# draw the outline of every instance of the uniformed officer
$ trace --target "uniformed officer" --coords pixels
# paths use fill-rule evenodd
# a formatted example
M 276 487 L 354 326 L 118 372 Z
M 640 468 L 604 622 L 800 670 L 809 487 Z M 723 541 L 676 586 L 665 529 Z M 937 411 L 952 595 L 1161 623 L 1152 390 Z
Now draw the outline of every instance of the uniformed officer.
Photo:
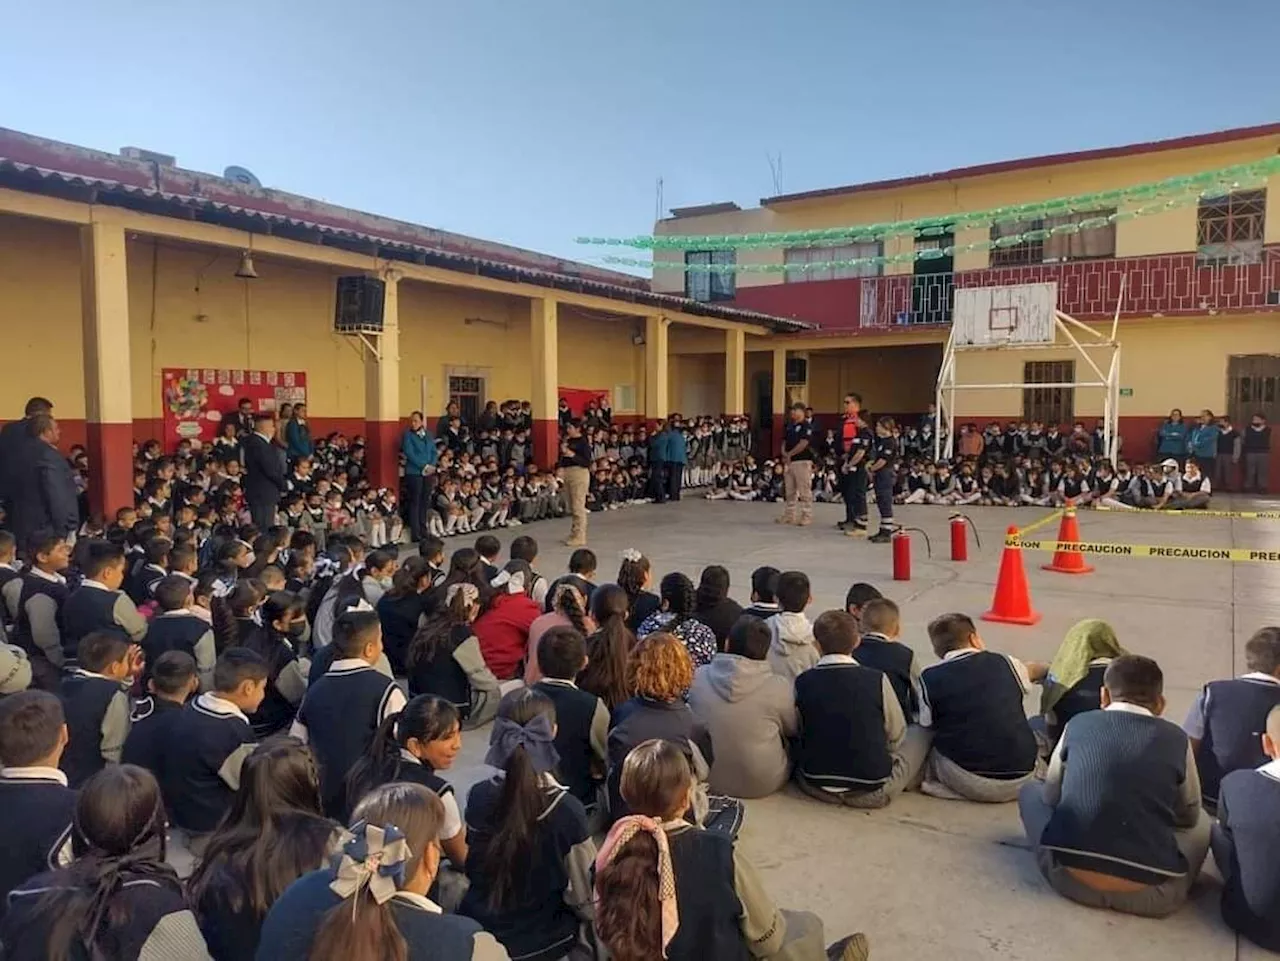
M 865 536 L 867 527 L 867 504 L 866 497 L 868 482 L 866 459 L 870 445 L 870 438 L 860 416 L 862 399 L 858 393 L 850 392 L 844 396 L 844 413 L 841 435 L 841 449 L 843 456 L 841 471 L 841 493 L 845 508 L 846 517 L 837 526 L 849 536 Z
M 868 469 L 871 475 L 880 526 L 878 532 L 869 539 L 873 543 L 888 543 L 895 529 L 893 521 L 893 491 L 899 454 L 898 441 L 894 434 L 896 425 L 892 417 L 884 416 L 877 420 Z

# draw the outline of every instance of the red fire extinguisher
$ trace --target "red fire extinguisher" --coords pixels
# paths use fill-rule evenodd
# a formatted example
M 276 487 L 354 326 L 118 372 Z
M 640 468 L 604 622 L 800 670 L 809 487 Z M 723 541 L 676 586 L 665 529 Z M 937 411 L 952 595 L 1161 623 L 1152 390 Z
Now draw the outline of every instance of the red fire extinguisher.
M 893 561 L 893 580 L 909 581 L 911 577 L 911 540 L 908 531 L 916 531 L 925 538 L 927 554 L 931 558 L 931 543 L 926 532 L 918 528 L 900 528 L 894 532 L 891 538 Z
M 968 561 L 966 524 L 973 528 L 975 542 L 980 549 L 980 541 L 977 529 L 970 518 L 961 513 L 953 513 L 950 518 L 951 561 Z

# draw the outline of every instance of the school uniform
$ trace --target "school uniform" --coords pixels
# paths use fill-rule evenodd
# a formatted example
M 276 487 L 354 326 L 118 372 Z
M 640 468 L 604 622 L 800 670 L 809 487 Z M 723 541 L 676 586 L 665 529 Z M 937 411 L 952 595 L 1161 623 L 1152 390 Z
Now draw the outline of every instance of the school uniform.
M 1183 726 L 1189 737 L 1199 741 L 1196 758 L 1206 808 L 1212 812 L 1218 797 L 1218 787 L 1223 777 L 1236 770 L 1257 768 L 1268 760 L 1261 748 L 1260 734 L 1265 731 L 1267 716 L 1273 708 L 1280 705 L 1280 678 L 1256 671 L 1236 678 L 1211 682 L 1204 687 L 1191 708 Z
M 661 600 L 655 593 L 648 591 L 642 591 L 633 598 L 627 618 L 627 628 L 635 633 L 643 622 L 660 610 Z
M 400 890 L 387 903 L 394 924 L 406 943 L 408 961 L 508 961 L 510 955 L 475 920 L 447 913 L 428 898 Z M 272 907 L 263 923 L 256 956 L 261 961 L 279 961 L 310 956 L 314 940 L 326 917 L 343 900 L 329 887 L 335 877 L 335 868 L 329 867 L 306 874 L 289 886 Z
M 706 725 L 694 715 L 685 701 L 665 702 L 637 695 L 621 704 L 613 712 L 607 740 L 608 771 L 607 778 L 610 819 L 615 820 L 630 812 L 620 793 L 621 767 L 631 750 L 647 740 L 658 739 L 669 741 L 680 749 L 689 761 L 698 782 L 706 783 L 714 757 L 713 745 Z
M 478 727 L 495 717 L 500 699 L 499 681 L 485 663 L 479 641 L 470 625 L 454 625 L 447 641 L 438 645 L 430 657 L 421 659 L 410 666 L 408 684 L 410 695 L 433 694 L 449 701 L 458 711 L 465 727 Z
M 471 883 L 457 913 L 475 920 L 494 935 L 512 957 L 526 961 L 560 961 L 578 940 L 581 927 L 590 925 L 593 915 L 592 869 L 596 850 L 588 828 L 586 811 L 569 790 L 547 775 L 542 775 L 544 808 L 537 822 L 529 860 L 515 876 L 514 888 L 502 909 L 494 911 L 490 902 L 493 881 L 487 870 L 489 848 L 498 826 L 497 809 L 503 789 L 502 776 L 476 784 L 469 793 L 466 812 L 469 847 L 466 872 Z
M 1221 782 L 1218 807 L 1218 823 L 1212 828 L 1212 848 L 1216 862 L 1225 882 L 1221 905 L 1223 918 L 1232 929 L 1256 944 L 1273 952 L 1280 952 L 1280 825 L 1275 816 L 1280 807 L 1280 761 L 1271 760 L 1254 770 L 1237 770 L 1226 775 Z
M 940 662 L 924 668 L 921 674 L 922 701 L 919 724 L 935 732 L 928 779 L 961 796 L 978 801 L 1000 802 L 1014 800 L 1022 783 L 1034 776 L 1038 752 L 1035 737 L 1024 713 L 1023 700 L 1031 688 L 1024 664 L 1006 655 L 966 648 L 948 652 Z
M 129 731 L 131 707 L 126 688 L 120 681 L 74 667 L 62 679 L 61 698 L 68 728 L 69 741 L 60 761 L 60 768 L 66 773 L 71 787 L 78 788 L 90 777 L 109 763 L 119 763 L 123 746 Z
M 1077 715 L 1067 726 L 1052 758 L 1044 784 L 1026 783 L 1019 796 L 1020 814 L 1042 875 L 1057 892 L 1082 904 L 1150 917 L 1168 916 L 1184 902 L 1210 847 L 1210 826 L 1200 807 L 1200 787 L 1189 739 L 1179 727 L 1132 703 L 1114 702 L 1105 709 Z M 1128 880 L 1144 887 L 1134 891 L 1104 891 L 1085 883 L 1072 869 Z
M 861 808 L 880 808 L 918 778 L 928 752 L 929 738 L 918 729 L 908 745 L 905 719 L 888 676 L 875 668 L 865 667 L 849 655 L 824 655 L 815 666 L 796 677 L 795 694 L 801 729 L 795 769 L 801 789 L 818 799 Z
M 306 692 L 290 731 L 291 735 L 311 745 L 319 766 L 323 807 L 327 815 L 344 821 L 348 812 L 345 784 L 347 772 L 366 752 L 379 726 L 386 717 L 399 711 L 407 704 L 404 695 L 394 681 L 360 658 L 343 658 L 334 661 L 328 671 Z
M 18 606 L 22 588 L 22 578 L 20 573 L 12 564 L 0 563 L 0 623 L 6 628 L 12 628 L 17 619 Z
M 80 640 L 94 631 L 108 631 L 119 634 L 132 643 L 140 643 L 146 635 L 147 624 L 128 595 L 122 591 L 110 589 L 95 580 L 87 579 L 70 593 L 62 607 L 62 641 L 64 656 L 67 660 L 75 660 Z
M 252 648 L 268 662 L 268 676 L 264 697 L 258 709 L 248 717 L 255 736 L 259 740 L 287 731 L 293 721 L 307 688 L 307 678 L 290 637 L 281 634 L 271 627 L 262 627 Z
M 869 632 L 864 634 L 854 656 L 860 665 L 884 672 L 907 721 L 912 722 L 918 719 L 920 708 L 920 666 L 913 650 L 905 644 L 895 641 L 880 633 Z
M 28 655 L 31 661 L 34 685 L 47 690 L 56 690 L 59 683 L 59 670 L 66 660 L 62 642 L 62 625 L 61 610 L 70 591 L 63 575 L 47 573 L 36 568 L 30 568 L 22 573 L 17 616 L 15 621 L 14 640 Z
M 189 655 L 195 660 L 201 688 L 206 690 L 210 687 L 217 656 L 217 650 L 212 627 L 204 618 L 188 609 L 163 612 L 149 622 L 142 644 L 147 666 L 143 678 L 144 687 L 154 665 L 161 655 L 170 651 L 180 651 Z
M 578 688 L 572 680 L 545 677 L 534 685 L 534 689 L 546 696 L 555 704 L 557 731 L 554 744 L 561 760 L 557 768 L 561 780 L 585 807 L 593 807 L 597 801 L 597 787 L 601 780 L 597 772 L 603 773 L 607 759 L 607 744 L 610 721 L 610 713 L 599 697 Z
M 124 743 L 121 755 L 121 763 L 137 765 L 151 771 L 159 780 L 165 743 L 173 725 L 181 714 L 186 705 L 153 695 L 135 701 L 132 709 L 130 729 Z
M 105 905 L 97 935 L 95 956 L 116 961 L 150 961 L 157 958 L 190 961 L 208 958 L 207 947 L 186 901 L 179 878 L 154 863 L 144 872 L 126 864 L 118 871 L 118 889 Z M 69 868 L 38 874 L 10 893 L 9 910 L 0 927 L 0 950 L 7 961 L 47 961 L 50 937 L 58 915 L 42 910 L 42 902 L 50 891 L 79 886 Z M 74 959 L 89 957 L 73 940 L 70 957 Z
M 1097 658 L 1090 662 L 1089 669 L 1085 676 L 1062 695 L 1045 718 L 1045 730 L 1051 746 L 1056 745 L 1068 722 L 1075 716 L 1091 711 L 1101 709 L 1101 691 L 1104 684 L 1105 672 L 1112 660 L 1111 658 Z
M 130 573 L 125 585 L 125 592 L 136 605 L 140 605 L 154 598 L 155 587 L 169 574 L 166 569 L 158 565 L 150 563 L 144 563 Z
M 71 835 L 77 795 L 68 785 L 65 773 L 58 769 L 38 767 L 11 767 L 0 771 L 0 806 L 12 828 L 6 841 L 4 856 L 0 860 L 0 917 L 7 911 L 10 892 L 32 876 L 69 865 L 72 860 Z
M 161 753 L 161 788 L 173 825 L 195 835 L 202 835 L 212 831 L 229 808 L 235 792 L 239 789 L 241 769 L 245 759 L 257 747 L 249 720 L 236 706 L 212 693 L 204 693 L 188 704 L 172 722 Z

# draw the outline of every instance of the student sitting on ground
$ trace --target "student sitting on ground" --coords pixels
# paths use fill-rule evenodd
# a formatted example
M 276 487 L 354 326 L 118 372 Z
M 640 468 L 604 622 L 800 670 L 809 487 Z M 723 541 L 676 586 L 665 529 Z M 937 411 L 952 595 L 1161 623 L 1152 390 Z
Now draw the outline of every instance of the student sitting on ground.
M 861 620 L 861 613 L 866 604 L 872 601 L 883 597 L 880 591 L 872 585 L 864 582 L 859 582 L 851 585 L 846 595 L 845 604 L 845 611 Z
M 1038 739 L 1043 738 L 1041 754 L 1047 757 L 1057 743 L 1068 721 L 1075 715 L 1101 708 L 1101 692 L 1106 669 L 1114 659 L 1127 653 L 1121 646 L 1112 627 L 1103 620 L 1087 619 L 1076 623 L 1068 632 L 1053 659 L 1043 680 L 1039 717 L 1031 720 Z
M 570 627 L 579 631 L 584 637 L 594 632 L 596 623 L 588 616 L 586 596 L 575 582 L 562 579 L 553 586 L 547 600 L 550 610 L 536 618 L 529 626 L 524 663 L 523 679 L 526 686 L 531 686 L 542 678 L 537 659 L 537 653 L 541 638 L 548 631 L 557 627 Z
M 687 820 L 696 786 L 684 754 L 674 744 L 656 738 L 638 745 L 626 758 L 621 775 L 621 789 L 632 813 L 616 823 L 603 844 L 595 864 L 596 933 L 614 961 L 717 961 L 721 959 L 786 958 L 798 961 L 863 961 L 869 957 L 866 935 L 855 934 L 825 949 L 821 921 L 814 914 L 779 910 L 770 899 L 754 867 L 726 836 L 698 829 Z
M 1175 724 L 1160 718 L 1165 706 L 1162 672 L 1154 660 L 1127 654 L 1115 659 L 1106 670 L 1101 710 L 1076 715 L 1066 727 L 1051 760 L 1046 781 L 1026 783 L 1019 796 L 1020 814 L 1042 875 L 1060 895 L 1086 905 L 1150 917 L 1163 917 L 1176 911 L 1186 899 L 1210 846 L 1210 821 L 1200 810 L 1200 788 L 1192 749 L 1186 734 Z
M 163 746 L 160 763 L 162 787 L 173 825 L 191 836 L 190 850 L 198 855 L 208 833 L 214 829 L 229 808 L 240 785 L 240 774 L 245 758 L 254 750 L 255 742 L 248 717 L 263 699 L 268 667 L 258 654 L 243 648 L 230 648 L 220 656 L 215 668 L 213 689 L 197 697 L 173 720 Z
M 751 604 L 741 612 L 744 614 L 766 620 L 782 611 L 777 599 L 778 584 L 780 573 L 776 568 L 769 566 L 762 566 L 753 571 L 751 577 Z
M 341 827 L 323 816 L 320 809 L 319 783 L 310 750 L 291 739 L 280 736 L 261 743 L 243 762 L 240 786 L 224 819 L 212 835 L 188 885 L 189 897 L 214 961 L 240 961 L 254 957 L 264 917 L 283 892 L 296 879 L 327 864 L 329 857 L 341 849 L 343 834 Z
M 384 594 L 392 587 L 395 572 L 398 566 L 398 555 L 394 549 L 386 548 L 373 551 L 367 555 L 361 582 L 361 588 L 368 603 L 375 607 Z
M 432 694 L 448 700 L 458 710 L 464 729 L 481 727 L 494 717 L 500 697 L 500 684 L 486 664 L 472 626 L 480 610 L 480 592 L 473 584 L 459 582 L 448 586 L 442 609 L 428 618 L 415 635 L 408 652 L 409 690 L 411 695 Z
M 900 613 L 897 604 L 886 598 L 875 598 L 864 602 L 859 620 L 861 635 L 857 658 L 859 664 L 882 671 L 887 676 L 907 722 L 918 723 L 920 711 L 920 667 L 918 659 L 911 648 L 900 642 Z
M 742 607 L 729 596 L 730 578 L 728 570 L 721 565 L 711 565 L 703 569 L 696 593 L 695 616 L 712 630 L 716 638 L 717 650 L 724 650 L 729 633 L 743 612 Z
M 407 651 L 423 614 L 425 598 L 432 585 L 433 571 L 428 561 L 418 556 L 408 556 L 396 571 L 391 588 L 382 596 L 376 606 L 383 630 L 384 653 L 395 676 L 405 676 Z
M 531 627 L 543 617 L 547 617 L 531 595 L 534 579 L 532 570 L 526 562 L 512 559 L 490 582 L 495 592 L 484 611 L 476 619 L 474 628 L 486 665 L 500 681 L 511 680 L 519 676 L 527 654 Z
M 167 651 L 180 651 L 194 658 L 201 687 L 206 690 L 210 685 L 217 654 L 213 628 L 203 618 L 193 612 L 192 582 L 178 575 L 169 575 L 159 581 L 153 592 L 159 612 L 150 622 L 141 646 L 147 662 L 143 676 L 144 685 L 150 676 L 151 666 Z
M 553 601 L 558 587 L 563 584 L 572 584 L 583 598 L 583 608 L 587 608 L 596 586 L 595 580 L 598 563 L 597 555 L 588 548 L 578 548 L 571 554 L 568 566 L 568 573 L 559 577 L 551 583 L 546 594 L 544 612 L 553 611 Z
M 350 611 L 340 616 L 334 624 L 333 641 L 338 657 L 323 676 L 307 690 L 290 730 L 291 735 L 312 746 L 319 767 L 324 811 L 328 816 L 343 820 L 348 811 L 345 779 L 349 770 L 367 751 L 379 728 L 388 717 L 401 711 L 406 703 L 405 696 L 393 680 L 373 667 L 382 655 L 381 626 L 377 614 L 371 611 Z
M 617 585 L 605 584 L 593 594 L 591 615 L 598 628 L 586 638 L 586 652 L 588 659 L 576 682 L 581 689 L 599 697 L 610 713 L 632 695 L 627 675 L 630 653 L 637 640 L 627 625 L 629 599 L 624 589 Z
M 1261 740 L 1268 762 L 1253 770 L 1237 770 L 1226 775 L 1221 782 L 1218 804 L 1218 823 L 1212 827 L 1212 848 L 1216 864 L 1225 881 L 1222 902 L 1223 918 L 1231 928 L 1256 944 L 1273 952 L 1280 952 L 1280 827 L 1274 814 L 1280 807 L 1280 705 L 1270 711 Z
M 546 632 L 539 643 L 538 658 L 542 679 L 532 688 L 550 699 L 555 707 L 556 731 L 554 742 L 559 758 L 557 772 L 564 784 L 590 814 L 595 811 L 598 801 L 597 792 L 604 779 L 607 761 L 607 741 L 610 724 L 610 713 L 598 696 L 578 688 L 574 680 L 587 665 L 584 637 L 572 627 L 556 627 Z
M 194 659 L 188 654 L 178 650 L 170 650 L 162 654 L 154 664 L 149 665 L 149 677 L 146 683 L 148 694 L 134 702 L 130 727 L 121 754 L 121 763 L 132 764 L 145 768 L 160 778 L 162 752 L 171 727 L 187 702 L 199 689 L 200 684 Z
M 62 705 L 52 693 L 27 690 L 0 700 L 0 808 L 14 828 L 6 842 L 4 855 L 0 860 L 0 917 L 7 910 L 9 892 L 32 876 L 70 864 L 72 821 L 77 795 L 68 786 L 65 774 L 59 769 L 59 761 L 69 739 Z
M 791 768 L 788 752 L 788 740 L 797 734 L 797 712 L 791 683 L 773 672 L 766 660 L 773 637 L 767 624 L 757 617 L 743 615 L 729 632 L 727 653 L 716 654 L 711 663 L 697 670 L 687 701 L 695 716 L 706 726 L 716 750 L 709 777 L 710 788 L 718 794 L 742 798 L 763 798 L 780 790 L 790 778 Z
M 714 632 L 694 616 L 696 596 L 692 581 L 683 573 L 673 572 L 665 575 L 660 583 L 660 609 L 645 620 L 636 632 L 638 637 L 642 638 L 649 634 L 661 632 L 673 635 L 684 643 L 695 668 L 710 662 L 718 649 Z
M 1248 673 L 1233 679 L 1213 681 L 1205 685 L 1183 724 L 1195 750 L 1205 806 L 1212 814 L 1217 800 L 1219 783 L 1224 776 L 1234 770 L 1257 768 L 1268 760 L 1261 749 L 1259 737 L 1270 711 L 1280 704 L 1280 627 L 1271 626 L 1259 629 L 1246 644 L 1245 660 Z
M 288 887 L 271 908 L 262 926 L 257 957 L 267 959 L 306 959 L 310 961 L 351 961 L 356 958 L 403 958 L 409 961 L 509 961 L 509 956 L 477 922 L 445 912 L 428 898 L 440 861 L 440 851 L 435 842 L 445 815 L 439 798 L 420 784 L 390 783 L 367 795 L 353 813 L 352 838 L 331 865 L 306 875 Z
M 29 879 L 9 896 L 9 910 L 0 926 L 0 951 L 7 961 L 48 961 L 60 958 L 165 959 L 169 961 L 206 961 L 207 947 L 187 903 L 178 877 L 165 862 L 165 814 L 158 786 L 152 774 L 132 765 L 118 765 L 100 771 L 85 784 L 76 802 L 72 843 L 75 861 Z
M 772 633 L 772 643 L 768 659 L 771 669 L 791 682 L 801 673 L 816 664 L 820 655 L 815 645 L 812 624 L 804 612 L 812 600 L 809 578 L 801 572 L 789 571 L 780 575 L 778 585 L 778 598 L 782 611 L 768 620 Z
M 68 659 L 75 657 L 80 640 L 94 631 L 114 631 L 135 644 L 141 643 L 147 632 L 147 624 L 128 595 L 120 588 L 124 579 L 126 562 L 123 548 L 106 540 L 91 540 L 77 544 L 74 552 L 85 579 L 67 598 L 61 609 L 63 650 Z
M 57 691 L 60 685 L 61 669 L 67 660 L 62 639 L 61 612 L 69 592 L 64 573 L 68 567 L 70 549 L 64 538 L 49 535 L 37 539 L 29 554 L 33 561 L 23 572 L 13 639 L 27 653 L 32 671 L 32 684 L 41 689 Z
M 559 760 L 554 744 L 556 725 L 554 702 L 536 690 L 523 689 L 504 696 L 495 721 L 485 762 L 501 771 L 495 778 L 476 784 L 469 793 L 466 811 L 469 850 L 466 874 L 472 883 L 458 912 L 481 923 L 514 957 L 534 961 L 556 961 L 570 954 L 575 944 L 588 939 L 593 913 L 590 873 L 596 852 L 582 804 L 551 775 Z
M 852 657 L 860 642 L 856 618 L 843 611 L 827 611 L 814 624 L 815 639 L 822 656 L 816 665 L 796 678 L 795 691 L 800 730 L 796 769 L 797 782 L 805 793 L 824 802 L 862 808 L 882 808 L 896 795 L 919 784 L 930 741 L 929 733 L 918 727 L 908 728 L 889 677 L 877 669 L 863 666 Z
M 260 609 L 262 625 L 245 639 L 244 646 L 258 653 L 268 665 L 268 679 L 264 698 L 256 711 L 251 714 L 250 722 L 258 741 L 288 730 L 306 691 L 308 664 L 297 656 L 297 648 L 303 641 L 308 627 L 305 615 L 305 603 L 301 597 L 286 591 L 276 591 L 268 596 Z
M 123 746 L 129 732 L 131 708 L 128 690 L 134 667 L 133 648 L 128 639 L 115 632 L 97 631 L 89 634 L 81 640 L 77 658 L 78 667 L 72 669 L 63 677 L 61 694 L 69 732 L 69 742 L 61 762 L 71 787 L 78 788 L 92 775 L 108 764 L 119 763 Z
M 928 632 L 933 649 L 941 661 L 922 669 L 921 726 L 932 729 L 934 738 L 922 791 L 936 797 L 998 803 L 1016 800 L 1020 787 L 1034 776 L 1038 755 L 1037 742 L 1023 710 L 1023 698 L 1030 690 L 1033 678 L 1024 664 L 1011 656 L 986 651 L 971 618 L 962 614 L 946 614 L 929 623 Z M 1037 665 L 1036 676 L 1043 676 L 1043 668 Z
M 633 548 L 628 548 L 622 552 L 622 559 L 617 577 L 617 583 L 627 594 L 629 601 L 629 609 L 626 626 L 633 632 L 638 632 L 641 625 L 653 614 L 661 609 L 661 599 L 649 589 L 652 581 L 651 563 L 641 552 Z

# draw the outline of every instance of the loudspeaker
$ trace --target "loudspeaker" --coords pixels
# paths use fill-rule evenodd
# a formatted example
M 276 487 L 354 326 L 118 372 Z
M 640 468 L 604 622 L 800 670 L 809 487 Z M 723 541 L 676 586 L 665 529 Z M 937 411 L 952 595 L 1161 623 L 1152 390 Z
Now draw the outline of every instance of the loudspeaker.
M 381 279 L 365 275 L 355 275 L 336 278 L 335 330 L 339 332 L 381 332 L 383 328 L 383 310 L 385 294 L 385 284 Z
M 807 358 L 789 358 L 786 362 L 785 373 L 787 385 L 802 385 L 807 384 Z

